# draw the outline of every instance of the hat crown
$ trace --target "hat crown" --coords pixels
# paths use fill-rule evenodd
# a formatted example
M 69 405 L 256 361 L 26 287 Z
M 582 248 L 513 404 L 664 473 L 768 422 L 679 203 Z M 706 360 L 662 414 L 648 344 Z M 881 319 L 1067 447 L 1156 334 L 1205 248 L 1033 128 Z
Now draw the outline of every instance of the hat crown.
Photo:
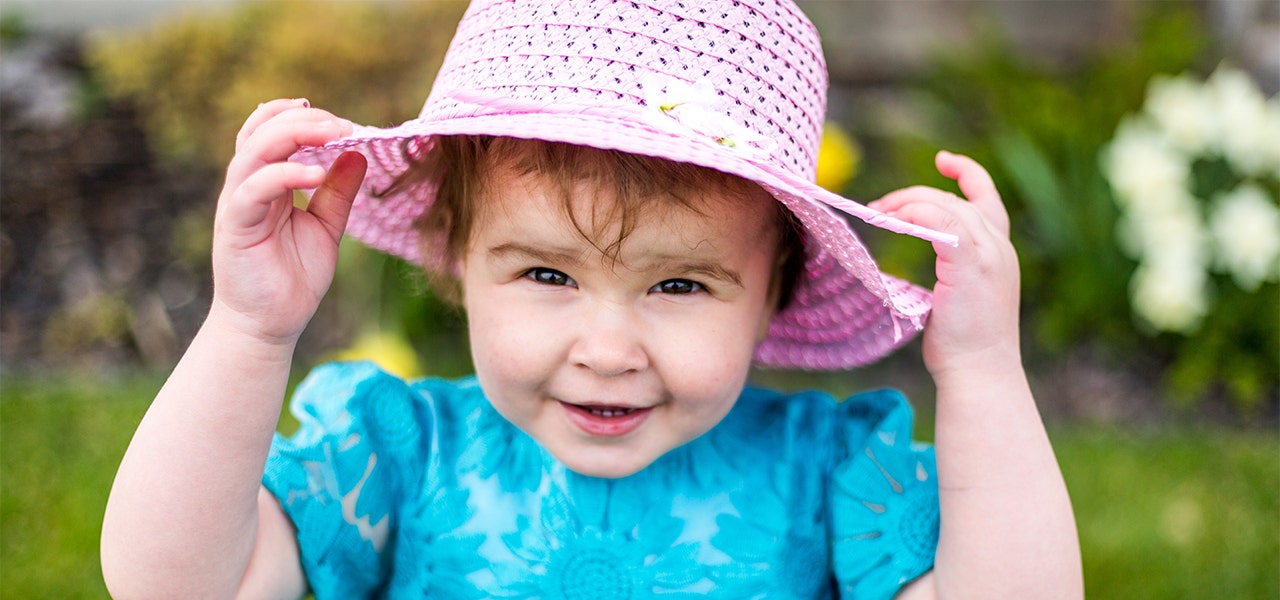
M 576 107 L 612 108 L 621 119 L 648 119 L 644 126 L 666 119 L 669 129 L 756 153 L 761 158 L 811 181 L 814 177 L 826 101 L 827 75 L 817 31 L 790 0 L 744 0 L 719 2 L 599 0 L 475 0 L 463 18 L 420 117 L 426 120 L 465 117 L 477 107 L 454 96 L 454 91 L 492 95 L 510 106 L 513 101 L 538 108 L 534 111 L 572 111 Z

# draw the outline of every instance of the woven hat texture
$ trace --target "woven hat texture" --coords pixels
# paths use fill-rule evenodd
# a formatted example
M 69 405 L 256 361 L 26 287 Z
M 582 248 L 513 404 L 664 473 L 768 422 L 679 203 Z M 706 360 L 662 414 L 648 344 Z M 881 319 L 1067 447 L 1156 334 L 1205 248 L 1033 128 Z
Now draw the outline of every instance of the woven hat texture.
M 840 211 L 887 230 L 952 244 L 954 237 L 907 224 L 823 189 L 813 182 L 826 104 L 827 72 L 815 27 L 790 0 L 684 1 L 666 0 L 474 0 L 462 19 L 420 117 L 391 128 L 358 127 L 350 137 L 297 153 L 293 160 L 328 166 L 343 151 L 358 150 L 369 158 L 369 172 L 352 210 L 347 233 L 373 247 L 424 264 L 423 247 L 412 225 L 432 200 L 432 191 L 419 189 L 378 197 L 407 167 L 411 158 L 430 151 L 433 136 L 467 134 L 539 139 L 654 156 L 715 169 L 757 182 L 796 215 L 806 230 L 807 263 L 787 307 L 775 316 L 754 357 L 761 366 L 829 370 L 859 366 L 883 357 L 922 329 L 932 299 L 929 291 L 882 273 Z

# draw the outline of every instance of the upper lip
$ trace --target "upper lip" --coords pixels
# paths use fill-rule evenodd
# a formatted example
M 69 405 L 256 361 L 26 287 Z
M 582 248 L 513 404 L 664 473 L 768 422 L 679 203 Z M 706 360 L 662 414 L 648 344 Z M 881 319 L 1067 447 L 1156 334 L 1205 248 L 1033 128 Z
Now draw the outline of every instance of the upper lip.
M 638 405 L 622 402 L 593 401 L 575 402 L 563 399 L 558 400 L 563 403 L 585 408 L 595 409 L 632 410 L 641 410 L 653 407 L 651 405 Z

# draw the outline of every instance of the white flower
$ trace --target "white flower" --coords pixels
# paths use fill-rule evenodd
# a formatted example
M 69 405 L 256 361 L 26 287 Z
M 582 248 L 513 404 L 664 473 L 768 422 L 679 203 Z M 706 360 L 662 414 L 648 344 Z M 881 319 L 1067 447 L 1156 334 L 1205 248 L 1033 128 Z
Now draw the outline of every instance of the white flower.
M 1219 139 L 1218 111 L 1211 96 L 1201 84 L 1185 74 L 1177 77 L 1154 77 L 1148 87 L 1147 98 L 1144 108 L 1158 126 L 1181 151 L 1192 154 L 1215 150 Z
M 1227 270 L 1242 289 L 1253 292 L 1264 281 L 1276 280 L 1280 271 L 1280 211 L 1261 186 L 1247 182 L 1216 199 L 1210 218 L 1210 227 L 1216 247 L 1219 265 Z
M 641 83 L 649 111 L 649 120 L 666 129 L 678 131 L 683 134 L 691 131 L 746 156 L 757 159 L 766 159 L 776 147 L 776 141 L 753 130 L 733 120 L 725 109 L 723 100 L 709 82 L 701 80 L 692 85 L 674 78 L 663 78 L 652 74 Z
M 1135 272 L 1131 284 L 1131 297 L 1134 310 L 1142 318 L 1158 330 L 1185 333 L 1194 332 L 1207 312 L 1208 297 L 1205 271 L 1194 264 L 1183 264 L 1175 260 L 1156 260 L 1142 263 Z
M 1271 112 L 1267 100 L 1250 76 L 1241 71 L 1227 67 L 1219 67 L 1206 83 L 1204 88 L 1220 123 L 1220 144 L 1223 155 L 1240 173 L 1257 176 L 1275 168 L 1276 153 L 1275 148 L 1280 142 L 1275 136 L 1273 119 L 1277 118 Z
M 1274 179 L 1280 180 L 1280 142 L 1275 141 L 1280 139 L 1280 96 L 1273 96 L 1267 103 L 1265 114 L 1265 122 L 1259 127 L 1260 135 L 1270 140 L 1274 143 L 1266 144 L 1261 149 L 1260 156 L 1264 157 L 1266 163 L 1269 167 L 1269 173 L 1265 169 L 1259 176 L 1269 176 Z
M 1210 308 L 1209 268 L 1229 273 L 1240 290 L 1256 291 L 1263 281 L 1280 280 L 1280 207 L 1260 180 L 1280 178 L 1280 98 L 1267 99 L 1247 73 L 1226 66 L 1218 68 L 1203 86 L 1187 76 L 1153 78 L 1143 112 L 1122 120 L 1111 143 L 1102 151 L 1102 168 L 1111 184 L 1121 213 L 1116 234 L 1122 249 L 1139 262 L 1131 280 L 1131 301 L 1136 314 L 1158 330 L 1192 334 Z M 1201 160 L 1215 161 L 1222 158 L 1231 177 L 1245 180 L 1232 192 L 1218 195 L 1205 218 L 1206 201 L 1193 195 L 1194 185 L 1211 182 L 1194 180 L 1192 165 Z
M 1162 258 L 1196 266 L 1202 269 L 1208 264 L 1208 241 L 1200 213 L 1194 198 L 1184 190 L 1177 190 L 1156 200 L 1152 200 L 1126 213 L 1121 222 L 1120 238 L 1123 246 L 1136 258 L 1158 260 Z
M 1117 194 L 1117 200 L 1124 205 L 1139 205 L 1149 202 L 1156 202 L 1185 188 L 1190 174 L 1187 157 L 1171 144 L 1167 138 L 1143 119 L 1128 118 L 1120 124 L 1115 137 L 1103 153 L 1103 168 Z

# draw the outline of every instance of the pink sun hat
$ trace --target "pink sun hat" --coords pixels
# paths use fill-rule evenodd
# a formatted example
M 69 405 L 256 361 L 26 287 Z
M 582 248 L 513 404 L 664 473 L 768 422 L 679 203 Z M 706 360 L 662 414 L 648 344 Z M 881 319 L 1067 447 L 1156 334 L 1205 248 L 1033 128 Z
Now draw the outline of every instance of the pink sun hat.
M 419 117 L 392 128 L 356 127 L 353 135 L 318 148 L 302 149 L 292 160 L 328 166 L 342 151 L 358 150 L 369 159 L 368 173 L 352 210 L 346 233 L 368 245 L 419 264 L 428 262 L 414 223 L 433 199 L 434 190 L 420 187 L 381 196 L 415 159 L 429 152 L 437 135 L 492 135 L 568 143 L 689 163 L 735 175 L 758 183 L 795 214 L 805 230 L 807 261 L 787 306 L 773 317 L 766 336 L 756 349 L 755 362 L 768 367 L 836 370 L 872 363 L 897 348 L 922 329 L 931 304 L 930 291 L 882 273 L 841 212 L 887 230 L 954 245 L 956 237 L 906 223 L 825 190 L 813 183 L 826 105 L 827 73 L 816 28 L 790 0 L 474 0 L 464 15 Z

